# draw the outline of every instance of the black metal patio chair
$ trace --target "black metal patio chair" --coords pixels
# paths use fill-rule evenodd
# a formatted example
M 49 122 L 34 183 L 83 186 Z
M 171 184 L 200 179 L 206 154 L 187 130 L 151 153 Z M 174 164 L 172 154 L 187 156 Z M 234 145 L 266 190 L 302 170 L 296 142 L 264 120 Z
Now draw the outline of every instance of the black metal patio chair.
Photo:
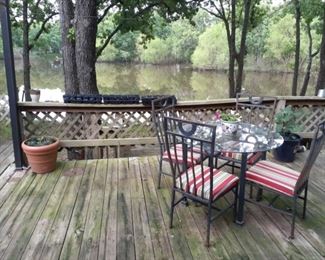
M 242 122 L 249 124 L 253 124 L 265 129 L 269 131 L 273 130 L 274 126 L 274 120 L 275 110 L 277 102 L 277 98 L 269 96 L 256 96 L 246 93 L 237 93 L 236 98 L 236 112 L 240 114 Z M 232 173 L 234 172 L 234 168 L 239 168 L 241 161 L 241 153 L 236 153 L 222 152 L 218 158 L 220 162 L 216 163 L 218 169 L 226 165 L 233 167 L 232 168 Z M 257 161 L 264 157 L 262 152 L 248 154 L 247 161 L 248 166 L 254 165 Z
M 155 130 L 159 145 L 160 151 L 159 164 L 158 187 L 159 188 L 160 188 L 161 182 L 161 175 L 163 174 L 171 176 L 171 174 L 167 172 L 164 172 L 163 169 L 162 165 L 163 161 L 167 159 L 166 145 L 163 126 L 163 120 L 165 116 L 175 116 L 175 110 L 174 110 L 176 103 L 175 99 L 171 96 L 167 96 L 163 97 L 152 100 L 151 113 L 152 119 L 154 123 Z
M 216 130 L 216 126 L 169 117 L 165 117 L 164 122 L 164 126 L 167 151 L 173 177 L 172 195 L 170 217 L 170 226 L 172 229 L 173 221 L 174 207 L 183 201 L 191 200 L 202 204 L 208 207 L 207 222 L 207 232 L 206 245 L 209 246 L 210 242 L 210 226 L 211 222 L 227 210 L 232 207 L 234 208 L 234 219 L 236 215 L 237 199 L 237 188 L 239 179 L 234 175 L 228 173 L 220 169 L 213 168 Z M 221 209 L 216 207 L 215 202 L 229 191 L 234 191 L 234 203 L 228 203 L 227 208 Z M 204 160 L 194 161 L 194 157 L 193 146 L 201 158 L 207 158 Z M 216 210 L 220 212 L 212 217 L 212 210 Z M 182 196 L 176 200 L 176 193 Z M 175 151 L 174 155 L 171 151 Z
M 307 196 L 309 175 L 313 165 L 319 154 L 325 141 L 325 120 L 316 129 L 309 154 L 301 172 L 296 171 L 289 168 L 273 162 L 265 160 L 260 161 L 246 171 L 246 181 L 259 189 L 261 189 L 275 193 L 275 197 L 267 204 L 264 202 L 251 199 L 246 199 L 250 202 L 263 206 L 274 209 L 283 213 L 291 215 L 292 217 L 290 238 L 294 238 L 295 219 L 297 214 L 297 202 L 298 198 L 303 200 L 303 207 L 302 218 L 304 219 L 306 215 Z M 274 207 L 273 204 L 280 195 L 291 199 L 292 203 L 291 213 Z M 304 196 L 300 195 L 304 190 Z

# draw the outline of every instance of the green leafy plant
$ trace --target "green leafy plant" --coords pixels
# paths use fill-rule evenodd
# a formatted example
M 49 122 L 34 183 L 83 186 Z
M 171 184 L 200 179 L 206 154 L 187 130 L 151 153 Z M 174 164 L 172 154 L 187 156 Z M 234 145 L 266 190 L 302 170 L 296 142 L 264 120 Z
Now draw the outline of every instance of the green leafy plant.
M 40 137 L 32 137 L 25 141 L 25 144 L 29 146 L 37 147 L 51 144 L 55 142 L 56 140 L 55 138 L 46 136 L 42 136 Z
M 287 135 L 291 133 L 298 132 L 302 130 L 302 128 L 301 124 L 299 124 L 298 120 L 302 115 L 305 112 L 302 110 L 295 110 L 289 105 L 283 109 L 275 115 L 276 130 L 282 135 Z
M 237 122 L 241 120 L 241 117 L 239 113 L 233 110 L 227 111 L 220 111 L 218 110 L 215 114 L 216 120 L 220 120 L 228 122 Z

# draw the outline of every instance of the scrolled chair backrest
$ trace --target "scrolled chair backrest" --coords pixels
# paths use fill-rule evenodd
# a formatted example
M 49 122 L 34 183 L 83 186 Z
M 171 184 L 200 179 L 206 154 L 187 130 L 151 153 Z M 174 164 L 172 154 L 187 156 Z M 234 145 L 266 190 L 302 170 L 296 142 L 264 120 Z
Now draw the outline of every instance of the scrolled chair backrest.
M 164 128 L 167 147 L 168 155 L 173 177 L 173 186 L 181 191 L 204 199 L 208 198 L 207 192 L 212 192 L 212 186 L 210 191 L 206 191 L 204 188 L 196 189 L 200 184 L 206 183 L 206 178 L 210 178 L 210 184 L 212 183 L 213 175 L 213 160 L 215 148 L 216 126 L 207 124 L 170 117 L 164 117 Z
M 277 98 L 270 96 L 260 96 L 254 95 L 247 93 L 237 93 L 236 98 L 236 111 L 242 116 L 242 121 L 272 130 L 274 126 L 274 120 L 275 110 L 277 102 Z
M 311 169 L 317 158 L 325 142 L 325 121 L 323 121 L 323 122 L 319 124 L 315 131 L 313 139 L 311 145 L 310 151 L 306 161 L 300 175 L 295 188 L 295 193 L 299 193 L 306 183 L 308 181 Z
M 166 149 L 166 145 L 164 137 L 163 122 L 164 117 L 167 116 L 175 116 L 175 111 L 174 109 L 176 104 L 176 100 L 174 96 L 166 96 L 164 97 L 163 97 L 152 100 L 151 113 L 152 118 L 154 125 L 155 130 L 158 140 L 160 147 L 161 153 L 163 153 Z

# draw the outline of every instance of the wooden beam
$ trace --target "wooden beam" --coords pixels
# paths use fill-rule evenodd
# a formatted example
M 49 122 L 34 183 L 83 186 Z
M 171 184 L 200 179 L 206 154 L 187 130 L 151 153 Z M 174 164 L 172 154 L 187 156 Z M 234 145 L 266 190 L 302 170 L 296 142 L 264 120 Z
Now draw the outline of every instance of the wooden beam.
M 139 145 L 158 144 L 157 138 L 155 137 L 149 137 L 145 138 L 125 138 L 107 139 L 103 139 L 81 140 L 60 140 L 60 146 L 63 147 L 88 147 L 109 146 L 114 146 L 135 145 Z

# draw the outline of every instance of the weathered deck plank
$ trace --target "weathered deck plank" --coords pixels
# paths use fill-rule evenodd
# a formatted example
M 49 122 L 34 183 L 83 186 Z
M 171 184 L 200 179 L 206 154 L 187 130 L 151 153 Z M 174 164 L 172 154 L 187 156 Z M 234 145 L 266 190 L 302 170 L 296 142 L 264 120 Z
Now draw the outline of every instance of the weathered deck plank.
M 28 201 L 32 205 L 30 210 L 27 211 L 22 222 L 15 233 L 14 236 L 3 257 L 5 259 L 19 259 L 23 253 L 36 227 L 38 227 L 41 222 L 40 218 L 45 208 L 48 204 L 54 190 L 61 188 L 57 185 L 61 180 L 59 177 L 65 165 L 61 165 L 56 171 L 51 173 L 46 179 L 42 189 L 34 200 Z M 37 206 L 33 206 L 33 202 L 37 204 Z M 27 220 L 28 225 L 24 224 Z M 42 177 L 45 178 L 45 176 Z M 16 222 L 19 223 L 19 221 Z
M 106 175 L 107 175 L 106 179 L 105 192 L 103 207 L 103 214 L 102 219 L 101 234 L 99 248 L 99 259 L 116 259 L 117 235 L 117 194 L 118 186 L 117 188 L 118 180 L 118 171 L 117 160 L 109 160 L 108 163 Z
M 101 226 L 102 224 L 102 217 L 104 197 L 104 193 L 106 181 L 107 160 L 100 160 L 97 164 L 96 172 L 92 190 L 88 212 L 84 233 L 79 256 L 84 259 L 97 259 L 98 257 Z
M 86 219 L 88 211 L 92 187 L 96 169 L 97 161 L 87 161 L 87 162 L 77 197 L 76 201 L 74 203 L 72 215 L 69 221 L 65 237 L 60 255 L 60 259 L 78 259 L 79 257 L 80 248 L 82 243 L 83 235 L 85 228 Z M 75 179 L 75 176 L 71 177 Z
M 322 165 L 325 158 L 323 151 L 311 174 L 307 215 L 306 220 L 297 219 L 296 237 L 293 241 L 288 239 L 290 228 L 290 217 L 250 204 L 246 204 L 245 217 L 245 225 L 241 227 L 233 224 L 231 211 L 213 222 L 211 233 L 211 247 L 207 249 L 204 245 L 206 234 L 206 209 L 191 202 L 187 208 L 184 204 L 177 206 L 174 217 L 174 227 L 169 229 L 170 186 L 171 178 L 164 176 L 161 189 L 157 191 L 156 186 L 158 170 L 158 157 L 150 157 L 64 162 L 60 163 L 56 172 L 43 176 L 28 173 L 15 178 L 11 167 L 6 169 L 0 179 L 0 255 L 2 259 L 163 259 L 320 259 L 325 259 L 325 216 L 324 170 Z M 289 166 L 300 170 L 306 154 L 298 154 L 296 162 Z M 79 169 L 78 174 L 62 174 L 72 168 Z M 279 204 L 287 205 L 288 201 L 280 199 Z M 233 199 L 230 193 L 226 200 Z M 221 206 L 226 201 L 220 200 Z
M 128 160 L 124 158 L 119 160 L 118 167 L 118 189 L 117 222 L 117 259 L 135 259 L 134 234 L 133 230 L 132 211 L 131 199 L 130 188 L 132 184 L 132 181 L 129 175 Z
M 157 259 L 173 259 L 173 255 L 169 239 L 163 218 L 161 214 L 156 194 L 156 193 L 151 191 L 155 189 L 151 174 L 151 170 L 148 158 L 141 158 L 141 166 L 140 170 L 143 181 L 143 188 L 145 200 L 145 204 L 147 205 L 147 211 L 149 223 L 149 227 L 153 245 L 154 254 Z
M 11 143 L 5 145 L 0 147 L 0 175 L 8 168 L 10 164 L 14 162 L 13 147 Z
M 41 216 L 37 226 L 36 226 L 34 231 L 26 247 L 22 256 L 23 259 L 39 259 L 42 252 L 42 249 L 50 232 L 51 232 L 52 226 L 57 215 L 61 204 L 65 196 L 65 193 L 68 183 L 64 178 L 60 178 L 55 188 L 52 193 L 50 198 Z M 76 165 L 75 160 L 66 164 L 63 170 L 67 169 Z

